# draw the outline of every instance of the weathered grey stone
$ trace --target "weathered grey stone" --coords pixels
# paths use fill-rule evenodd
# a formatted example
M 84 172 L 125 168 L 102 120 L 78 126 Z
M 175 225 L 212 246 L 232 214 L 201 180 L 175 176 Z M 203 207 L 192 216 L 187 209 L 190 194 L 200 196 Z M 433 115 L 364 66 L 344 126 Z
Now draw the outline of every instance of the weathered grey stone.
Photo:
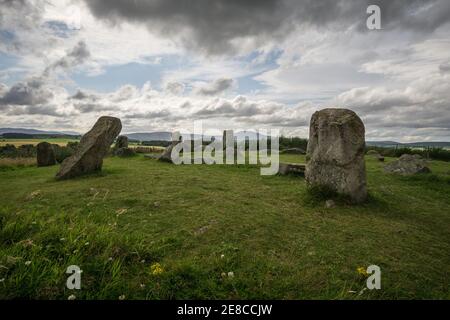
M 115 155 L 121 157 L 127 157 L 134 156 L 136 154 L 134 150 L 131 148 L 126 147 L 123 147 L 116 149 L 114 152 Z
M 180 132 L 174 132 L 172 135 L 172 141 L 171 143 L 158 158 L 159 161 L 168 162 L 173 163 L 172 158 L 172 150 L 175 146 L 181 142 L 181 135 L 178 133 Z
M 366 155 L 376 158 L 378 161 L 383 162 L 384 162 L 384 157 L 375 150 L 369 150 L 366 154 Z
M 379 152 L 375 150 L 371 149 L 373 150 L 368 150 L 366 154 L 367 155 L 371 155 L 371 156 L 375 155 L 379 155 Z
M 223 143 L 223 149 L 225 150 L 227 146 L 227 144 L 228 142 L 233 149 L 234 147 L 234 131 L 232 130 L 224 130 L 223 133 L 222 141 Z
M 330 109 L 321 110 L 313 114 L 310 123 L 310 132 L 306 158 L 307 160 L 305 176 L 308 187 L 325 187 L 338 193 L 347 195 L 356 203 L 362 202 L 367 198 L 366 179 L 366 174 L 364 158 L 365 138 L 365 130 L 364 125 L 360 118 L 353 111 L 346 109 Z
M 122 127 L 120 119 L 108 116 L 104 116 L 99 118 L 91 130 L 82 137 L 79 145 L 74 154 L 63 161 L 60 169 L 56 176 L 57 179 L 66 179 L 71 178 L 88 173 L 101 170 L 104 158 L 110 149 L 110 147 L 114 140 L 120 132 Z
M 304 175 L 305 167 L 305 165 L 304 164 L 296 163 L 279 163 L 279 167 L 278 172 L 279 175 L 285 175 L 293 173 L 294 174 L 300 175 Z
M 55 165 L 56 163 L 55 153 L 53 148 L 51 144 L 47 142 L 40 142 L 37 146 L 37 165 L 38 167 Z
M 115 149 L 126 148 L 128 148 L 128 137 L 124 136 L 119 136 L 116 141 L 115 145 Z
M 402 174 L 403 175 L 411 175 L 419 173 L 429 173 L 432 171 L 428 168 L 426 160 L 421 157 L 422 156 L 415 154 L 416 155 L 404 154 L 396 160 L 386 165 L 384 168 L 386 172 Z
M 325 205 L 326 208 L 334 208 L 336 206 L 336 202 L 335 204 L 334 200 L 330 199 L 328 200 L 326 200 Z

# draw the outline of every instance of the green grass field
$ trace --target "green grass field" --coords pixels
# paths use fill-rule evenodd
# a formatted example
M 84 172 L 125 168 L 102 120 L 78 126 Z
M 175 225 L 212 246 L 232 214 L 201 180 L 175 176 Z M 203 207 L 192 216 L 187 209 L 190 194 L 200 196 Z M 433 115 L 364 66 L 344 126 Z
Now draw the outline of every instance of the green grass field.
M 450 299 L 450 163 L 434 161 L 430 164 L 433 174 L 405 177 L 383 173 L 383 164 L 366 158 L 370 199 L 365 205 L 352 206 L 338 199 L 336 208 L 325 208 L 324 199 L 308 194 L 303 178 L 294 176 L 261 176 L 258 168 L 253 166 L 207 165 L 173 165 L 137 156 L 129 159 L 106 158 L 103 173 L 60 182 L 53 180 L 58 166 L 42 168 L 26 167 L 0 172 L 0 298 L 66 299 L 73 294 L 79 299 L 165 299 L 412 299 Z M 365 281 L 355 270 L 361 266 L 366 267 L 372 263 L 381 267 L 381 290 L 365 290 Z M 82 268 L 81 290 L 67 290 L 65 269 L 70 265 L 78 265 Z M 304 162 L 303 156 L 282 156 L 283 161 Z M 152 272 L 154 263 L 160 263 L 162 273 Z
M 63 146 L 67 145 L 68 142 L 73 142 L 80 141 L 75 139 L 58 138 L 36 139 L 7 139 L 3 138 L 1 139 L 0 140 L 0 146 L 3 146 L 9 144 L 15 145 L 16 147 L 29 144 L 36 145 L 40 142 L 41 142 L 45 141 L 53 144 L 57 144 Z

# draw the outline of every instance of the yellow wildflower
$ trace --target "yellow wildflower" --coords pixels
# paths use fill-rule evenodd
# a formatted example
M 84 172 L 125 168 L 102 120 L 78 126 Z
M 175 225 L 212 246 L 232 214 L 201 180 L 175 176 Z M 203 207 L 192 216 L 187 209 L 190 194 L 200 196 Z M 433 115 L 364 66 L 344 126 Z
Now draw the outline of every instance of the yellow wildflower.
M 358 267 L 357 270 L 358 274 L 360 274 L 362 276 L 367 277 L 368 275 L 368 274 L 365 267 Z
M 151 274 L 155 276 L 159 275 L 164 272 L 164 270 L 160 264 L 159 263 L 155 263 L 153 264 L 152 264 L 150 268 L 151 270 Z

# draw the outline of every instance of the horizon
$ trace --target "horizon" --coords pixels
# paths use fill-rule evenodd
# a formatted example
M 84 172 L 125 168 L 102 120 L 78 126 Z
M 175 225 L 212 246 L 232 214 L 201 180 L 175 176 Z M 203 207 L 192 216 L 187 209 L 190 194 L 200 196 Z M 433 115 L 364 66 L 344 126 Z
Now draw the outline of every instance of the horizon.
M 361 117 L 366 127 L 366 139 L 374 141 L 450 141 L 450 5 L 445 1 L 403 2 L 375 1 L 381 10 L 381 30 L 371 30 L 366 27 L 368 1 L 326 1 L 317 6 L 309 1 L 261 1 L 257 7 L 246 3 L 194 3 L 181 11 L 176 1 L 156 2 L 137 1 L 124 6 L 121 0 L 103 1 L 64 0 L 41 3 L 37 1 L 0 1 L 0 127 L 32 128 L 41 130 L 86 132 L 100 115 L 109 115 L 121 118 L 124 132 L 191 131 L 193 120 L 203 120 L 206 128 L 218 130 L 277 129 L 286 136 L 308 137 L 310 118 L 313 112 L 326 107 L 350 108 Z
M 8 129 L 29 130 L 35 130 L 39 131 L 48 132 L 48 134 L 54 134 L 83 136 L 87 132 L 83 133 L 67 131 L 49 130 L 30 128 L 6 128 L 0 127 L 0 130 Z M 381 143 L 390 142 L 401 144 L 427 143 L 449 143 L 450 145 L 450 140 L 446 141 L 445 140 L 415 141 L 409 141 L 407 142 L 399 140 L 366 140 L 366 142 L 377 142 Z M 141 132 L 128 132 L 120 133 L 120 135 L 144 134 L 163 133 L 167 134 L 171 134 L 175 131 L 143 131 Z M 294 135 L 292 136 L 284 135 L 280 134 L 280 138 L 282 136 L 286 138 L 297 138 L 309 140 L 309 137 L 298 136 Z M 256 130 L 233 130 L 235 135 L 238 133 L 244 133 L 249 132 L 256 133 Z M 216 133 L 214 134 L 203 134 L 203 136 L 210 137 L 212 136 L 222 138 L 222 133 Z M 192 132 L 185 132 L 181 131 L 180 134 L 183 135 L 199 135 Z M 12 131 L 10 132 L 3 132 L 6 133 L 20 133 Z M 45 132 L 41 134 L 46 134 Z

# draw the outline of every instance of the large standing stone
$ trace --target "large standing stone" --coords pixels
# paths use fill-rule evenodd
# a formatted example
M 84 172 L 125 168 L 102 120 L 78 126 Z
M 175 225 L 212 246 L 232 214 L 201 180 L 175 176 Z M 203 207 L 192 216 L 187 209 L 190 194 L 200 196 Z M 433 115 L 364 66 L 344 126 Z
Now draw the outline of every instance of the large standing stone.
M 79 145 L 74 154 L 63 161 L 60 169 L 56 176 L 59 179 L 66 179 L 75 177 L 83 174 L 101 170 L 103 161 L 104 158 L 110 149 L 110 147 L 114 140 L 120 132 L 122 127 L 120 119 L 108 116 L 104 116 L 99 118 L 92 129 L 82 137 Z
M 310 124 L 310 133 L 306 156 L 307 162 L 305 176 L 308 187 L 326 187 L 338 193 L 348 195 L 356 203 L 362 202 L 367 198 L 366 181 L 366 175 L 364 158 L 365 138 L 365 130 L 364 125 L 360 118 L 353 111 L 346 109 L 324 109 L 313 113 Z
M 55 153 L 53 147 L 50 143 L 46 142 L 42 142 L 37 145 L 37 165 L 38 167 L 55 165 L 56 163 Z

